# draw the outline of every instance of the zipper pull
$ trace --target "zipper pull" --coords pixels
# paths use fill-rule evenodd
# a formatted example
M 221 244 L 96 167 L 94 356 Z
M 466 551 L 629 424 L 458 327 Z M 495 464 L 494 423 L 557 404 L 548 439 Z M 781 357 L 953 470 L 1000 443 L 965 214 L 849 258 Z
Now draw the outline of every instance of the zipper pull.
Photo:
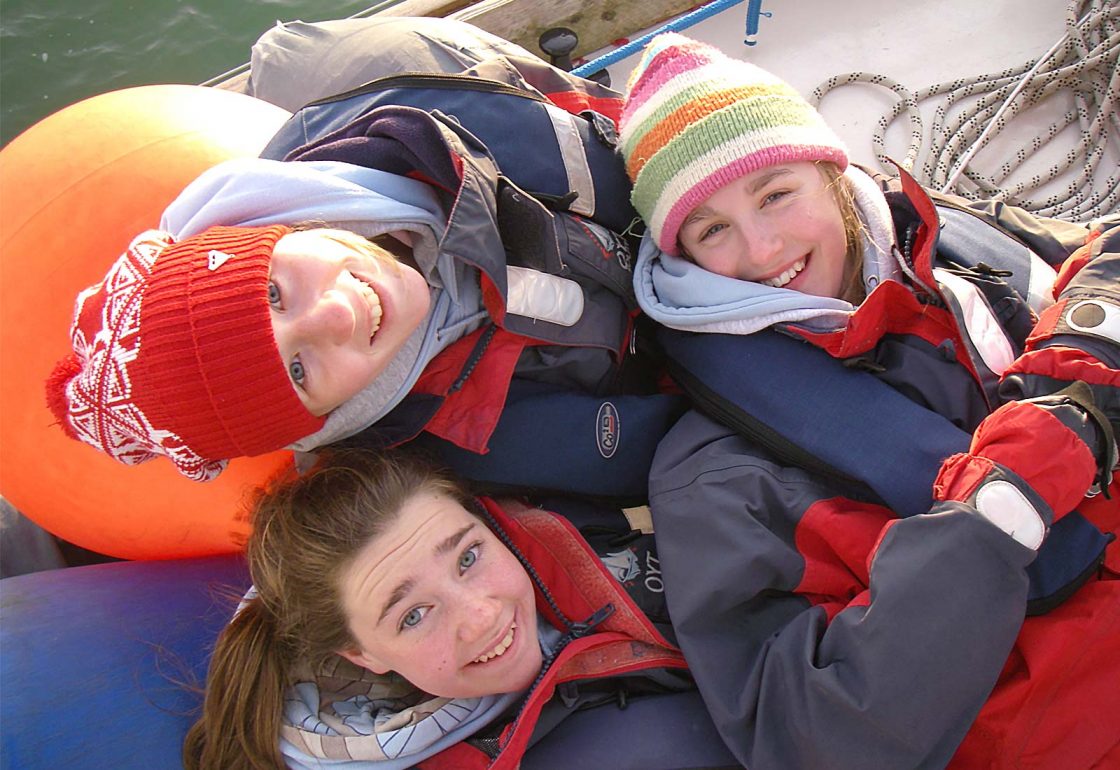
M 568 632 L 573 639 L 582 637 L 586 635 L 612 615 L 615 611 L 614 603 L 607 603 L 584 621 L 572 623 L 569 627 Z

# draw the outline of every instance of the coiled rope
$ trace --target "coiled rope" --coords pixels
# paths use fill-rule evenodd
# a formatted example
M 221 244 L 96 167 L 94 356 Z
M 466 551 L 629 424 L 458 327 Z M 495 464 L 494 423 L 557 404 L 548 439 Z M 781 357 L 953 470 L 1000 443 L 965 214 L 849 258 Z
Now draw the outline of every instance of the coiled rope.
M 908 149 L 901 164 L 926 186 L 972 199 L 987 198 L 1005 201 L 1041 215 L 1076 221 L 1087 221 L 1116 212 L 1120 198 L 1120 171 L 1114 161 L 1120 154 L 1120 66 L 1120 4 L 1114 0 L 1072 0 L 1066 11 L 1065 34 L 1042 57 L 1001 72 L 932 85 L 915 93 L 885 76 L 860 71 L 834 76 L 816 88 L 809 99 L 816 105 L 830 91 L 849 84 L 866 83 L 892 90 L 899 98 L 892 111 L 880 118 L 871 140 L 878 161 L 888 164 L 883 138 L 894 121 L 905 112 L 911 128 Z M 1026 109 L 1063 91 L 1071 95 L 1073 106 L 1004 161 L 988 176 L 972 167 L 977 154 Z M 1067 127 L 1076 123 L 1082 138 L 1047 170 L 1013 183 L 1008 178 Z M 935 110 L 925 157 L 917 171 L 924 137 L 920 103 L 930 99 L 945 96 Z M 1040 188 L 1068 172 L 1074 175 L 1067 186 L 1040 199 L 1032 197 Z M 1111 146 L 1114 151 L 1110 160 L 1105 148 Z

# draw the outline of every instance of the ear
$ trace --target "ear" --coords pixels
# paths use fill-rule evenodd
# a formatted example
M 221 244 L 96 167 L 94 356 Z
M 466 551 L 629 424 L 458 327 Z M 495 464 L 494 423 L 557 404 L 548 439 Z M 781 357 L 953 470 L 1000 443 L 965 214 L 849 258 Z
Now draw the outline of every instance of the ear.
M 392 669 L 375 657 L 356 647 L 350 647 L 344 649 L 338 650 L 337 654 L 355 665 L 368 670 L 376 674 L 387 674 Z
M 405 230 L 396 230 L 385 233 L 411 249 L 414 245 L 415 236 L 411 231 Z

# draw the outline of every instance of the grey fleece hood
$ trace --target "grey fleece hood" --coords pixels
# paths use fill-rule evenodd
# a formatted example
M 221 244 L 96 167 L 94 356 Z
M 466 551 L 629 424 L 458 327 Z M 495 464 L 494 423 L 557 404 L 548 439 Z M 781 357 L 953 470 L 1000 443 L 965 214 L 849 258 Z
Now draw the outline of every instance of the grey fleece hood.
M 191 183 L 165 210 L 160 227 L 179 240 L 216 225 L 251 226 L 321 222 L 368 237 L 401 230 L 409 234 L 415 260 L 431 288 L 431 307 L 426 319 L 411 336 L 386 370 L 363 390 L 329 414 L 321 430 L 293 444 L 290 448 L 306 452 L 357 433 L 378 421 L 406 396 L 432 358 L 453 342 L 477 328 L 485 318 L 478 281 L 468 279 L 471 269 L 438 250 L 445 228 L 444 214 L 431 187 L 417 180 L 336 161 L 288 162 L 250 158 L 228 161 L 211 168 Z

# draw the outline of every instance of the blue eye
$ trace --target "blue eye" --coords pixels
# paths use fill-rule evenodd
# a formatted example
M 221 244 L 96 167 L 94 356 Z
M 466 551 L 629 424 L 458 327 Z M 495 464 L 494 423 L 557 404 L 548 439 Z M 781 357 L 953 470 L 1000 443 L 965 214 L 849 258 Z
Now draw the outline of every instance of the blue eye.
M 270 281 L 268 284 L 268 300 L 270 305 L 274 307 L 280 307 L 281 299 L 281 293 L 279 287 L 274 282 Z
M 763 201 L 763 206 L 777 202 L 789 194 L 789 190 L 780 190 L 771 193 L 766 196 Z
M 715 234 L 726 228 L 726 224 L 716 224 L 706 229 L 701 235 L 699 240 L 703 241 Z
M 478 551 L 481 544 L 475 543 L 461 554 L 459 558 L 459 567 L 460 573 L 464 572 L 476 563 L 479 557 Z
M 421 622 L 425 614 L 421 608 L 413 608 L 402 618 L 401 625 L 408 628 L 414 627 Z
M 298 357 L 292 359 L 289 365 L 289 373 L 293 383 L 298 385 L 302 384 L 306 374 L 303 364 Z

